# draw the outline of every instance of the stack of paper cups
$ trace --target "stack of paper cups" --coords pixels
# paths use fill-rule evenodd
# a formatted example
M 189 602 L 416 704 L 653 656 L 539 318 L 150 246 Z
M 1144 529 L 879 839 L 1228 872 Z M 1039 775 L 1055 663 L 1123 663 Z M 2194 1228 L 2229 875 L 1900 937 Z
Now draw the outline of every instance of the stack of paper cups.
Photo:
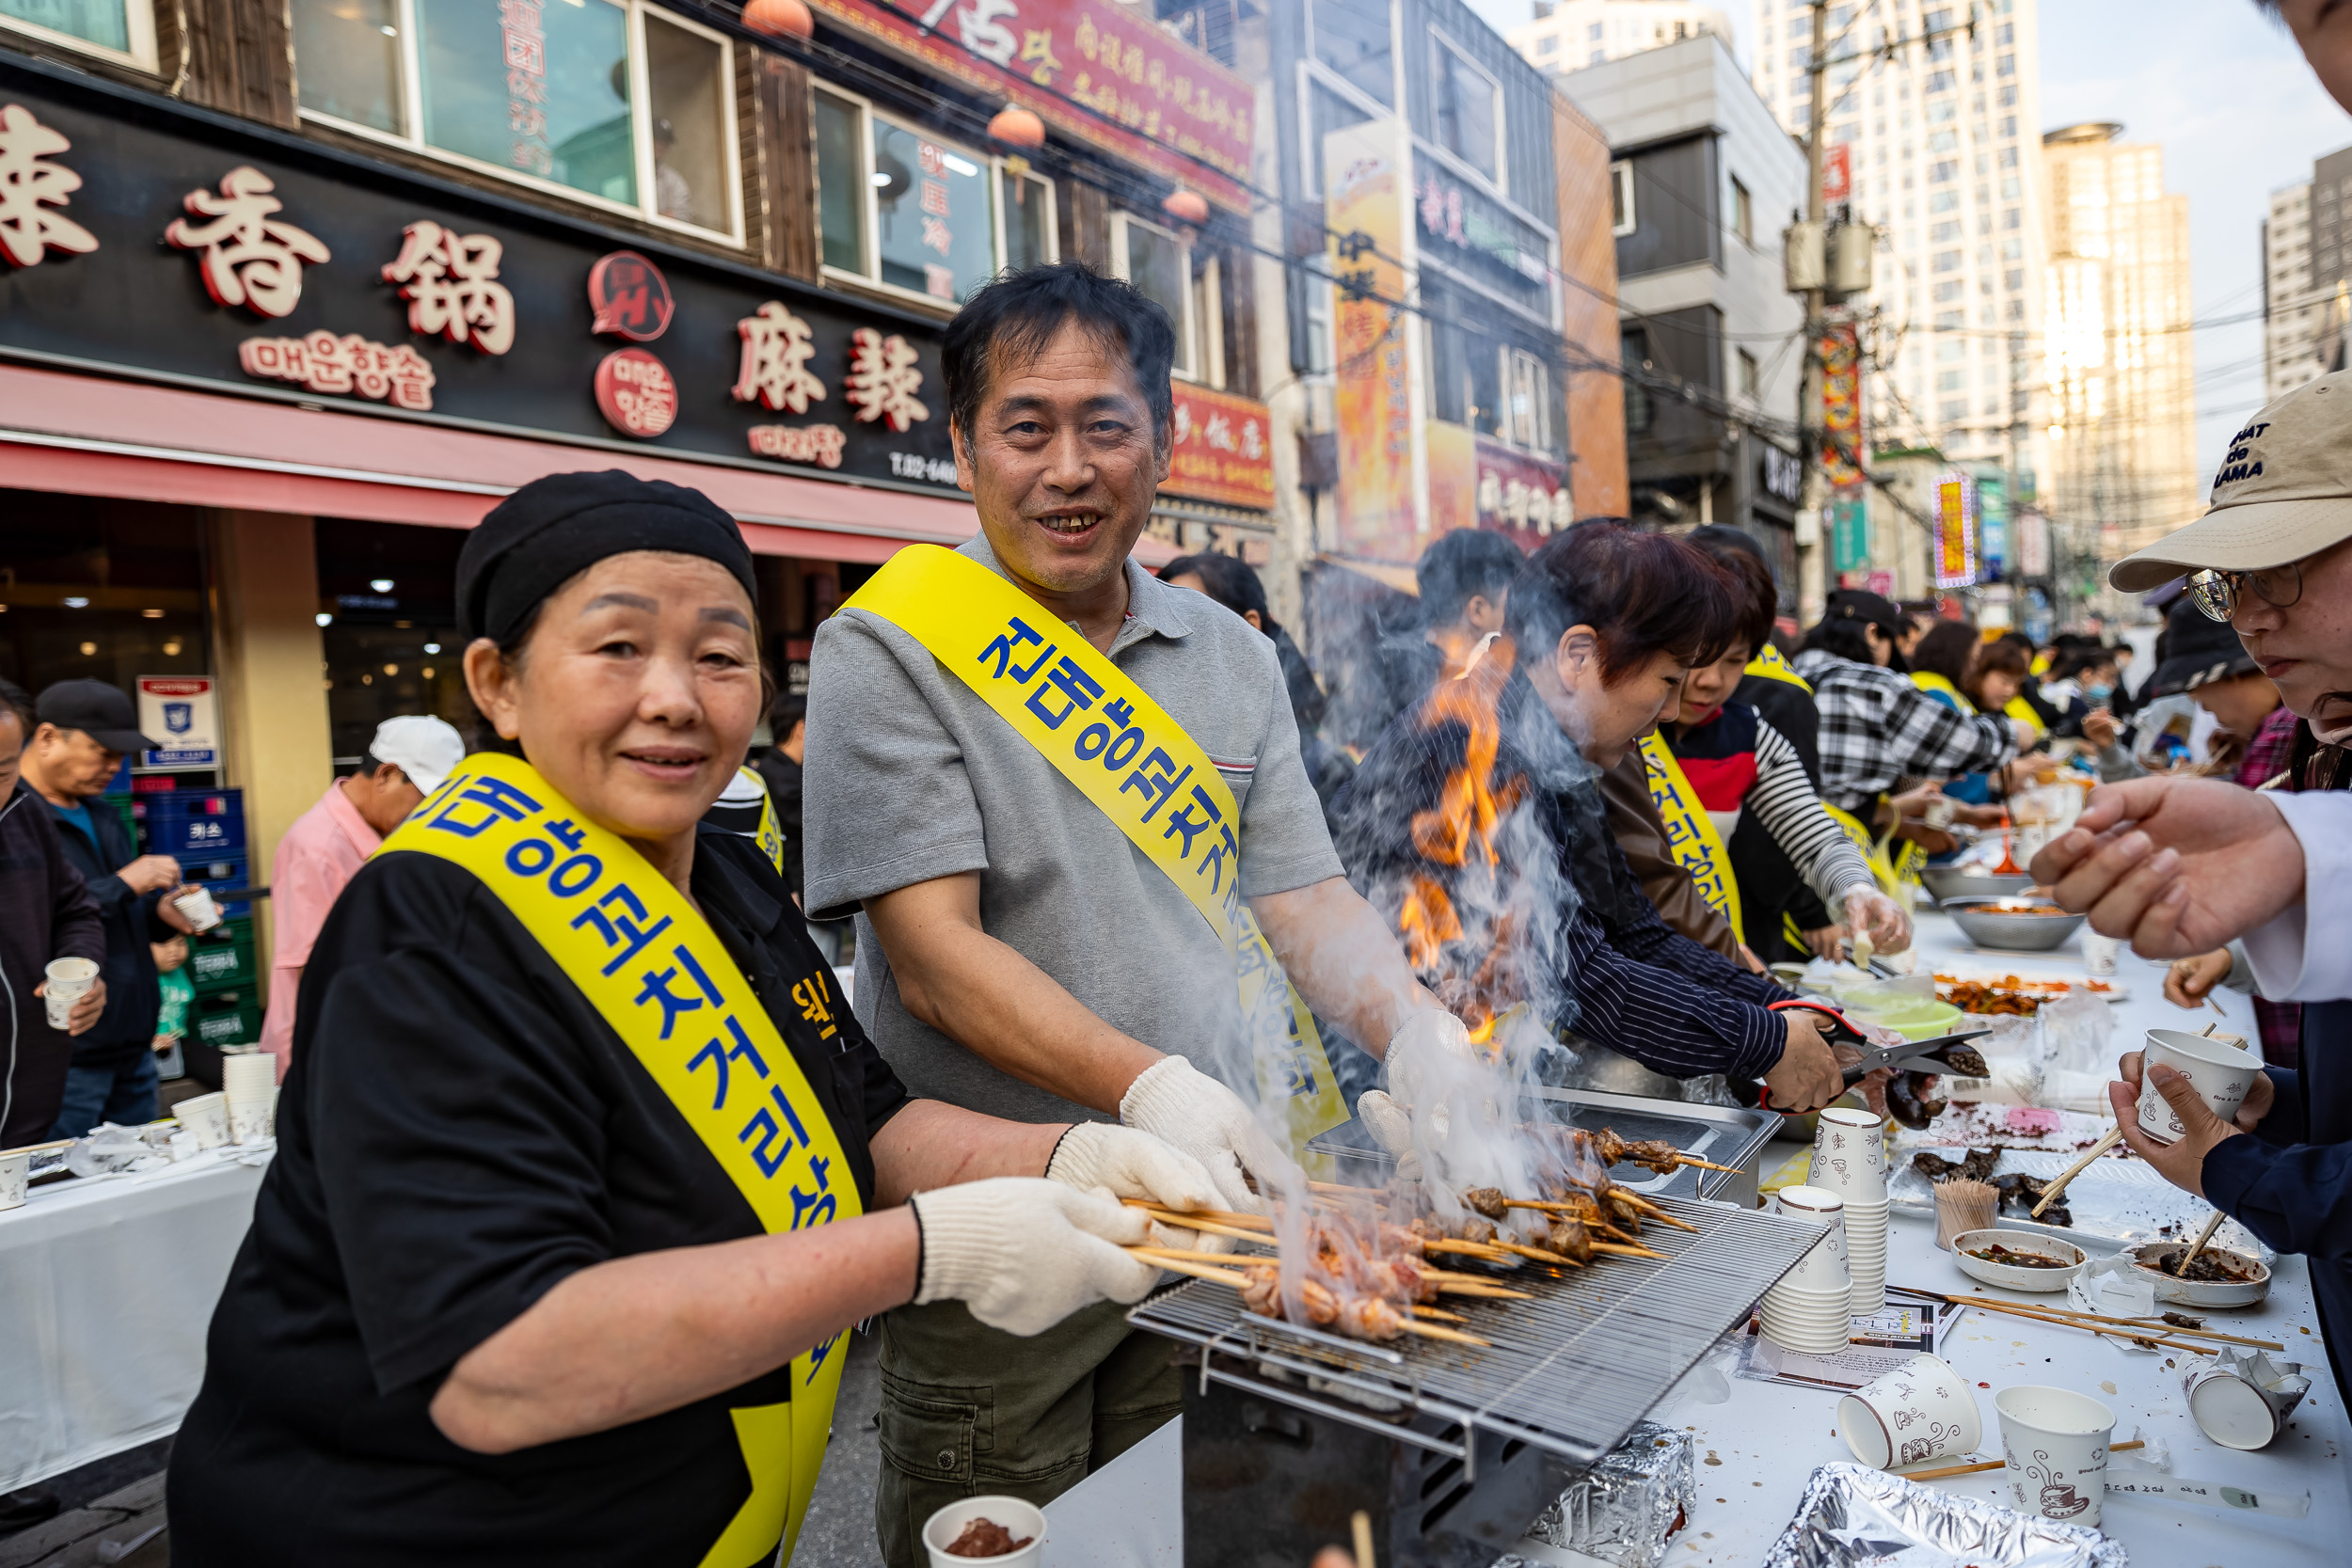
M 1764 1336 L 1789 1351 L 1823 1355 L 1842 1353 L 1849 1345 L 1851 1288 L 1846 1259 L 1842 1200 L 1834 1193 L 1809 1186 L 1783 1188 L 1774 1200 L 1780 1213 L 1828 1225 L 1828 1232 L 1782 1280 L 1766 1292 L 1759 1307 L 1759 1321 Z
M 61 1031 L 68 1029 L 72 1009 L 97 982 L 101 967 L 94 960 L 81 958 L 53 959 L 46 965 L 43 990 L 46 1019 L 51 1028 Z
M 1878 1311 L 1884 1304 L 1888 1213 L 1887 1169 L 1883 1118 L 1869 1112 L 1832 1106 L 1820 1112 L 1807 1185 L 1836 1194 L 1843 1200 L 1845 1239 L 1851 1284 L 1851 1311 L 1857 1315 Z
M 222 1053 L 222 1073 L 232 1141 L 240 1146 L 262 1141 L 270 1136 L 276 1087 L 276 1057 L 270 1052 L 256 1050 Z

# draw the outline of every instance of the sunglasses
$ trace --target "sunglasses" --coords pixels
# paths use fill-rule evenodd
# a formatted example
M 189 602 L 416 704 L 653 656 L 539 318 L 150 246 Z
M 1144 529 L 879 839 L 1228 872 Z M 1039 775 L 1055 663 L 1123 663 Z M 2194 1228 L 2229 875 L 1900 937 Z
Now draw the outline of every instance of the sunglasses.
M 2220 624 L 2232 621 L 2242 593 L 2249 593 L 2276 609 L 2286 610 L 2298 602 L 2303 590 L 2302 562 L 2296 562 L 2280 567 L 2242 573 L 2201 569 L 2189 577 L 2186 592 L 2204 616 Z

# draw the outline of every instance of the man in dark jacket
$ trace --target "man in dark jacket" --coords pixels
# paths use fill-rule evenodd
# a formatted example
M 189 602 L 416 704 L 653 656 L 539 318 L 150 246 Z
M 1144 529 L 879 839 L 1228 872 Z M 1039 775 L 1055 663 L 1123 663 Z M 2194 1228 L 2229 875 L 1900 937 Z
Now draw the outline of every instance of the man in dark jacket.
M 58 1115 L 72 1051 L 71 1037 L 85 1033 L 100 1020 L 107 997 L 103 979 L 75 1005 L 67 1031 L 51 1029 L 40 990 L 48 962 L 72 957 L 103 963 L 106 944 L 100 911 L 79 873 L 66 860 L 48 814 L 18 776 L 22 752 L 37 723 L 31 700 L 20 688 L 0 679 L 0 1004 L 5 1006 L 6 1057 L 0 1071 L 0 1148 L 44 1140 Z
M 157 1111 L 157 1069 L 151 1048 L 161 1002 L 160 978 L 149 945 L 192 928 L 167 898 L 186 890 L 177 862 L 168 856 L 137 854 L 130 834 L 115 813 L 100 800 L 128 752 L 155 748 L 135 727 L 135 713 L 127 695 L 103 682 L 74 679 L 43 689 L 37 703 L 38 726 L 24 754 L 23 771 L 72 865 L 80 872 L 102 915 L 106 946 L 101 973 L 109 995 L 98 1024 L 76 1037 L 62 1104 L 51 1136 L 80 1136 L 103 1120 L 130 1126 L 154 1118 Z

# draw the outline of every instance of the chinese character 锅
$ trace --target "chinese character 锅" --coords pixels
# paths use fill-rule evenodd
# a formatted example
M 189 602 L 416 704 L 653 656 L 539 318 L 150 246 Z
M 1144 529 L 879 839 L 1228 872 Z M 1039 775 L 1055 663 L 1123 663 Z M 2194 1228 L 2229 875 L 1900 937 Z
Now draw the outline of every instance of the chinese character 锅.
M 928 406 L 915 396 L 923 382 L 916 350 L 899 334 L 883 335 L 872 327 L 860 327 L 851 336 L 850 372 L 845 382 L 845 398 L 858 410 L 856 418 L 863 422 L 884 421 L 893 431 L 904 433 L 914 421 L 929 420 Z
M 810 326 L 777 301 L 763 303 L 752 316 L 739 320 L 738 327 L 742 345 L 738 382 L 731 389 L 735 401 L 758 402 L 771 410 L 804 413 L 811 402 L 826 399 L 826 387 L 805 366 L 814 350 Z
M 66 206 L 69 195 L 83 183 L 78 173 L 50 160 L 49 155 L 69 150 L 69 139 L 38 121 L 22 104 L 0 105 L 0 251 L 14 266 L 28 267 L 40 262 L 47 248 L 84 254 L 98 249 L 98 240 L 80 225 L 47 208 Z
M 445 335 L 452 342 L 469 342 L 485 355 L 503 355 L 514 343 L 516 314 L 512 293 L 498 278 L 503 245 L 485 234 L 461 235 L 428 219 L 406 225 L 402 248 L 396 260 L 380 269 L 383 281 L 402 284 L 399 294 L 409 302 L 409 330 L 421 336 Z
M 273 194 L 275 182 L 249 166 L 239 166 L 222 178 L 218 194 L 199 188 L 187 194 L 183 203 L 189 216 L 175 219 L 165 231 L 165 241 L 175 247 L 202 252 L 201 276 L 211 298 L 223 307 L 244 306 L 262 317 L 281 318 L 299 304 L 303 263 L 323 264 L 331 259 L 326 246 L 304 230 L 270 217 L 284 206 Z M 191 224 L 190 217 L 210 220 Z

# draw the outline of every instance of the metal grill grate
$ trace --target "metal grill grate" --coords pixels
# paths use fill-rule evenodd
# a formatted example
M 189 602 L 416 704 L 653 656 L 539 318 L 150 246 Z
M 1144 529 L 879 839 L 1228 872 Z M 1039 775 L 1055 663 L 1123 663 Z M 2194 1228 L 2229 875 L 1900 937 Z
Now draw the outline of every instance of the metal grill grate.
M 1642 1239 L 1667 1260 L 1613 1258 L 1558 1275 L 1534 1264 L 1497 1277 L 1534 1294 L 1524 1302 L 1442 1297 L 1443 1306 L 1469 1318 L 1464 1330 L 1493 1342 L 1489 1350 L 1414 1338 L 1375 1346 L 1248 1314 L 1230 1287 L 1198 1280 L 1140 1305 L 1128 1315 L 1131 1323 L 1202 1348 L 1205 1377 L 1220 1354 L 1292 1376 L 1293 1389 L 1312 1389 L 1306 1378 L 1333 1386 L 1327 1395 L 1298 1391 L 1291 1401 L 1367 1426 L 1391 1430 L 1376 1408 L 1400 1402 L 1414 1410 L 1543 1447 L 1575 1465 L 1588 1465 L 1611 1449 L 1727 1329 L 1820 1238 L 1822 1227 L 1761 1212 L 1665 1198 L 1660 1207 L 1699 1227 L 1696 1234 L 1652 1223 Z M 1397 1433 L 1432 1448 L 1459 1448 Z

